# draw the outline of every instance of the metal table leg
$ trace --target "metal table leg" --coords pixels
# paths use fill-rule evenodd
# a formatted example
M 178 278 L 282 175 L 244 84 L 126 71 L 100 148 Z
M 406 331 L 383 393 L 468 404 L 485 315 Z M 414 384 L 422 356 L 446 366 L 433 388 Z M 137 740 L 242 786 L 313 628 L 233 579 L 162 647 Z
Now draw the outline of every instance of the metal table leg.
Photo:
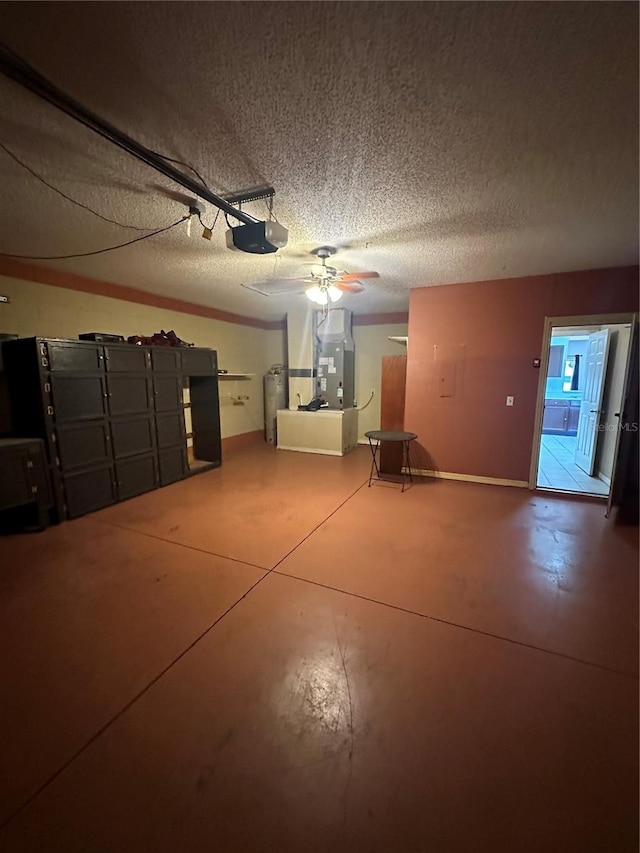
M 406 479 L 406 474 L 408 471 L 409 482 L 413 484 L 411 467 L 410 462 L 410 448 L 411 440 L 405 440 L 403 443 L 403 468 L 405 472 L 403 479 L 402 487 L 401 491 L 404 492 L 407 480 Z
M 371 465 L 368 486 L 370 488 L 373 477 L 373 473 L 375 469 L 377 479 L 381 478 L 380 477 L 380 473 L 377 462 L 376 456 L 380 443 L 379 441 L 374 445 L 371 438 L 369 438 L 369 444 L 372 456 L 372 461 Z

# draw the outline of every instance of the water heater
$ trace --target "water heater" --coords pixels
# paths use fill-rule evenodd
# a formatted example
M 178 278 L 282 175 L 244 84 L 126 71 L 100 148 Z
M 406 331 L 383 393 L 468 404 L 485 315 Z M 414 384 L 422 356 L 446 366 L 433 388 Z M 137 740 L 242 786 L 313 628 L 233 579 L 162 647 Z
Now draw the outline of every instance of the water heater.
M 267 443 L 277 445 L 277 410 L 287 409 L 287 397 L 288 385 L 286 369 L 283 365 L 273 365 L 264 377 L 265 436 Z

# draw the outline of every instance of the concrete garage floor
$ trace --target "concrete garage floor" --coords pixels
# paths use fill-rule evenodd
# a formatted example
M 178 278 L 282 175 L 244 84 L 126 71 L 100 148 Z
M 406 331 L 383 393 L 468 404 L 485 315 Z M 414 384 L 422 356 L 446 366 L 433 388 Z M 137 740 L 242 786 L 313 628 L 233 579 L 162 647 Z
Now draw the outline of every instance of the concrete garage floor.
M 638 849 L 638 529 L 620 528 L 604 519 L 601 503 L 563 499 L 522 490 L 452 482 L 420 482 L 401 495 L 399 485 L 378 483 L 367 489 L 368 451 L 362 448 L 342 459 L 277 451 L 265 445 L 227 459 L 222 468 L 40 533 L 0 539 L 1 738 L 0 850 L 78 853 L 209 851 L 340 851 L 541 853 L 623 853 Z

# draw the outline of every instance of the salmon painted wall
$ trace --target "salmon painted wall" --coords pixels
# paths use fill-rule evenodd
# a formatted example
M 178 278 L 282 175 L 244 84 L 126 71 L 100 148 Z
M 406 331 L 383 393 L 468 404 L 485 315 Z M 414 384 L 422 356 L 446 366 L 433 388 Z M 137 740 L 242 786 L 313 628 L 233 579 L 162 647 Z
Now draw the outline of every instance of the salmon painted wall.
M 405 429 L 418 433 L 418 443 L 425 449 L 437 471 L 521 481 L 528 481 L 539 373 L 532 365 L 532 359 L 540 357 L 545 316 L 604 314 L 638 311 L 638 267 L 630 267 L 420 288 L 411 291 L 408 333 L 409 337 L 405 415 Z M 460 358 L 455 375 L 435 359 Z M 440 397 L 440 383 L 455 385 L 453 396 Z M 505 406 L 507 394 L 515 397 L 514 407 Z

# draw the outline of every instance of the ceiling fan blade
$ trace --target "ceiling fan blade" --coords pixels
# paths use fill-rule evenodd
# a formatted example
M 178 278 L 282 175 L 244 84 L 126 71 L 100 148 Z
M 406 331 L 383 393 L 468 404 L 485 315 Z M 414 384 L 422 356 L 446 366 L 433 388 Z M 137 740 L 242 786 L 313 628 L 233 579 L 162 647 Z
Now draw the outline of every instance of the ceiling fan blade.
M 247 283 L 242 283 L 242 286 L 249 289 L 266 296 L 289 294 L 303 293 L 309 284 L 303 279 L 273 279 L 271 280 L 264 280 Z
M 335 287 L 344 292 L 353 293 L 358 293 L 363 291 L 364 289 L 363 285 L 356 281 L 347 282 L 341 281 L 335 282 Z
M 340 281 L 345 282 L 352 281 L 356 281 L 364 279 L 375 279 L 379 278 L 379 273 L 372 271 L 363 271 L 365 272 L 351 273 L 347 273 L 340 276 Z

